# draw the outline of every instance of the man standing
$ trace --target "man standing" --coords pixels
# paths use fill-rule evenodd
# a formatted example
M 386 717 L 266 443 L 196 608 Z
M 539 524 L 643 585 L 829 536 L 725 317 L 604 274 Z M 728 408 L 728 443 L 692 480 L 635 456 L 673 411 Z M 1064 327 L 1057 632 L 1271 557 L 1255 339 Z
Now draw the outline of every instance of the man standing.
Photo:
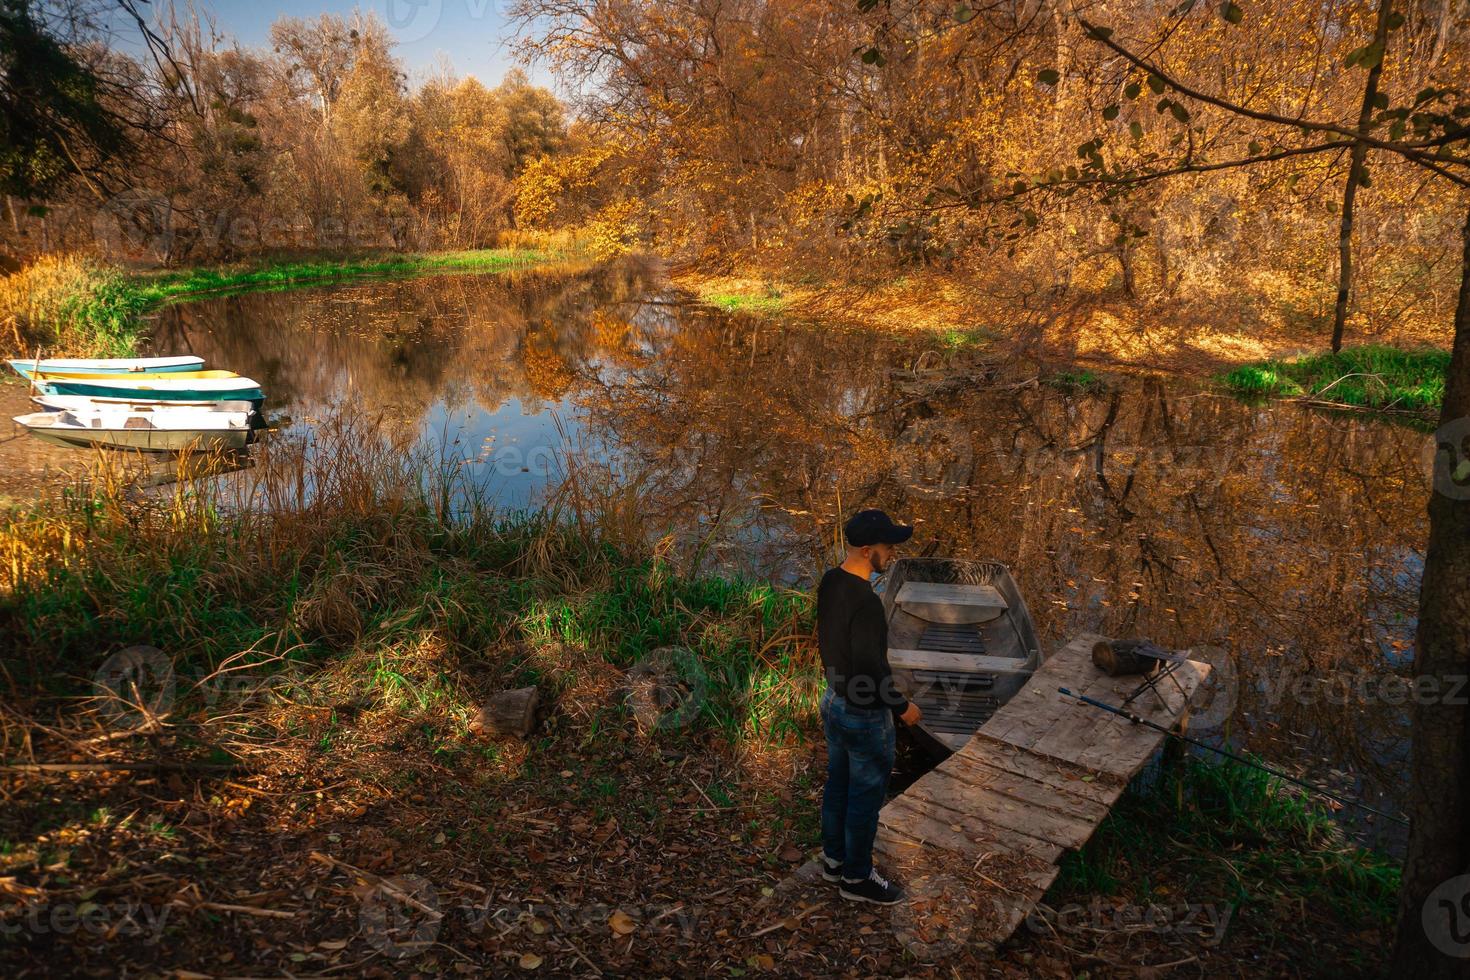
M 922 712 L 894 687 L 887 658 L 887 625 L 882 604 L 868 580 L 889 568 L 899 544 L 911 537 L 913 528 L 896 524 L 881 510 L 865 510 L 852 517 L 843 528 L 848 549 L 843 564 L 826 572 L 818 587 L 817 616 L 818 642 L 827 682 L 821 705 L 829 766 L 822 804 L 823 877 L 830 882 L 841 882 L 840 893 L 844 899 L 890 905 L 903 899 L 902 889 L 879 874 L 872 864 L 872 849 L 895 753 L 895 717 L 908 725 L 918 724 Z

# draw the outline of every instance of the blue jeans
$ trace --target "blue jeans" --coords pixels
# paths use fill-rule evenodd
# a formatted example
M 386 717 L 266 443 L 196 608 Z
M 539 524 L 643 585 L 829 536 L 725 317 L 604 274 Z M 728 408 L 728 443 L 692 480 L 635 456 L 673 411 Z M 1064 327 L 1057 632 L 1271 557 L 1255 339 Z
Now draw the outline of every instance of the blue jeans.
M 828 768 L 822 803 L 822 840 L 825 856 L 843 861 L 842 876 L 850 880 L 867 879 L 872 869 L 872 849 L 877 830 L 879 811 L 885 801 L 886 789 L 895 758 L 895 723 L 889 707 L 863 708 L 851 706 L 828 687 L 820 702 L 828 755 Z

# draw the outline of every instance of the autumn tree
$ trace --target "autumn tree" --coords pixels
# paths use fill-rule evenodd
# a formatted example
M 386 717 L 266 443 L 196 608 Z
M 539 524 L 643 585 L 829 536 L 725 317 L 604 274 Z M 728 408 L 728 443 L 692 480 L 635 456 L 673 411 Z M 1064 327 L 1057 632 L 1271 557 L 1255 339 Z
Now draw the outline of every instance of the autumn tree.
M 1407 22 L 1392 0 L 1378 0 L 1372 34 L 1348 55 L 1347 66 L 1365 70 L 1362 108 L 1354 121 L 1289 115 L 1220 93 L 1219 87 L 1193 81 L 1165 66 L 1171 23 L 1164 23 L 1156 36 L 1124 37 L 1111 26 L 1076 17 L 1083 37 L 1109 54 L 1123 99 L 1100 109 L 1105 124 L 1147 115 L 1140 101 L 1147 92 L 1155 113 L 1189 127 L 1195 107 L 1210 107 L 1235 120 L 1262 125 L 1262 138 L 1241 146 L 1224 139 L 1205 150 L 1195 140 L 1208 134 L 1186 129 L 1174 155 L 1106 155 L 1104 149 L 1117 136 L 1107 127 L 1077 149 L 1080 164 L 1016 179 L 1010 189 L 986 195 L 988 203 L 1014 203 L 1037 197 L 1093 192 L 1109 202 L 1156 181 L 1221 170 L 1264 167 L 1285 160 L 1348 153 L 1348 180 L 1341 225 L 1345 245 L 1352 228 L 1353 189 L 1367 182 L 1369 152 L 1395 158 L 1454 188 L 1463 212 L 1458 299 L 1455 313 L 1452 354 L 1436 440 L 1434 487 L 1429 503 L 1430 530 L 1421 586 L 1414 663 L 1415 675 L 1451 692 L 1470 671 L 1470 486 L 1465 459 L 1470 453 L 1470 170 L 1470 94 L 1427 77 L 1425 86 L 1412 94 L 1382 87 L 1391 36 Z M 1416 698 L 1412 707 L 1413 743 L 1409 795 L 1412 826 L 1402 882 L 1394 970 L 1400 976 L 1446 977 L 1463 975 L 1463 963 L 1425 931 L 1426 917 L 1445 913 L 1430 904 L 1435 890 L 1470 871 L 1470 708 L 1462 698 Z M 1218 9 L 1221 21 L 1248 31 L 1244 9 L 1231 2 Z M 1047 67 L 1039 76 L 1047 85 L 1061 82 L 1060 70 Z M 1187 16 L 1194 4 L 1185 3 L 1174 16 Z M 1447 913 L 1461 915 L 1455 896 Z

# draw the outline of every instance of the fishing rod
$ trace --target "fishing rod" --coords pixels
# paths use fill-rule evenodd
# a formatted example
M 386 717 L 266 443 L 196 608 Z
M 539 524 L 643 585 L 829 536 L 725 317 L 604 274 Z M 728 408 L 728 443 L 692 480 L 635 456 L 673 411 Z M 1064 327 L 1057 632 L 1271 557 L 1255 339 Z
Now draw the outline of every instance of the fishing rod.
M 1343 798 L 1320 786 L 1303 780 L 1276 769 L 1176 732 L 1127 710 L 1083 695 L 1075 694 L 1062 686 L 1058 691 L 1065 696 L 1124 718 L 1134 724 L 1145 726 L 1194 746 L 1210 751 L 1230 760 L 1264 772 L 1295 784 L 1333 800 L 1341 804 L 1358 808 L 1408 826 L 1411 822 L 1403 817 L 1376 809 L 1359 801 Z

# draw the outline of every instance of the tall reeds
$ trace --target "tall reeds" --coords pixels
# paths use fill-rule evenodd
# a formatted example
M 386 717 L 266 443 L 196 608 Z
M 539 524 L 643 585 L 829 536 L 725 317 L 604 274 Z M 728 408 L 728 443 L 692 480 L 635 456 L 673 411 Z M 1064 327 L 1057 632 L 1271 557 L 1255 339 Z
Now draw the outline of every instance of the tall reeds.
M 8 621 L 0 652 L 13 667 L 10 683 L 22 698 L 69 690 L 112 650 L 135 643 L 155 645 L 192 669 L 209 671 L 237 659 L 332 670 L 342 686 L 362 685 L 406 651 L 434 650 L 435 666 L 423 665 L 415 684 L 440 676 L 475 676 L 474 687 L 544 680 L 554 691 L 589 658 L 625 669 L 661 645 L 688 647 L 709 681 L 697 728 L 718 728 L 732 739 L 792 737 L 815 702 L 819 675 L 809 643 L 809 597 L 765 584 L 686 575 L 675 558 L 672 540 L 645 525 L 635 484 L 569 453 L 542 509 L 508 514 L 493 507 L 465 465 L 397 447 L 369 418 L 342 415 L 312 430 L 310 438 L 273 440 L 255 449 L 254 466 L 142 490 L 126 456 L 108 455 L 85 479 L 31 507 L 0 516 L 0 616 Z M 184 469 L 217 466 L 220 460 L 184 460 Z

